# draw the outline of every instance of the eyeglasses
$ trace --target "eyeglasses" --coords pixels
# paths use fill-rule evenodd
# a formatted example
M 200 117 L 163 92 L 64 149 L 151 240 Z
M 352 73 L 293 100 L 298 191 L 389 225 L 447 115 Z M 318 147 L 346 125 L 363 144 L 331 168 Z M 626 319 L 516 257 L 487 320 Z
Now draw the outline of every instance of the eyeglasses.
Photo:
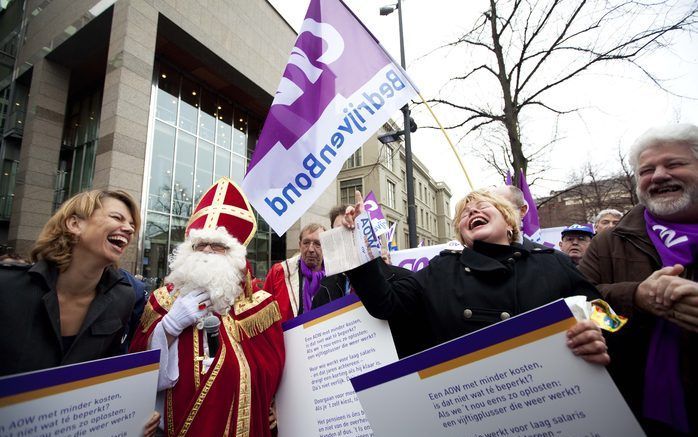
M 565 242 L 570 242 L 570 243 L 575 241 L 584 242 L 589 242 L 591 239 L 591 237 L 587 235 L 566 235 L 561 238 Z
M 200 252 L 205 250 L 208 245 L 214 253 L 226 253 L 229 248 L 225 245 L 220 243 L 210 242 L 201 242 L 193 245 L 192 246 L 193 249 Z

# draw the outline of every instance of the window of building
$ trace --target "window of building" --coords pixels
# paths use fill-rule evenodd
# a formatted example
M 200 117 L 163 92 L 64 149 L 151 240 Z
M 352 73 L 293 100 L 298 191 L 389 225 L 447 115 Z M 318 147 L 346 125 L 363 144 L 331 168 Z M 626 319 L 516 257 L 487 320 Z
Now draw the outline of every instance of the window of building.
M 386 145 L 385 147 L 386 153 L 385 163 L 386 167 L 390 169 L 390 170 L 394 170 L 393 162 L 394 156 L 394 151 L 391 147 Z
M 396 187 L 394 183 L 388 180 L 387 183 L 387 197 L 386 202 L 387 206 L 392 207 L 390 208 L 395 208 L 395 189 Z
M 11 215 L 15 184 L 19 161 L 14 159 L 6 159 L 3 160 L 2 167 L 2 174 L 0 174 L 0 220 L 9 220 Z
M 69 101 L 65 121 L 61 151 L 59 155 L 59 164 L 54 185 L 54 210 L 58 208 L 62 202 L 75 194 L 92 188 L 98 136 L 102 97 L 100 88 L 86 95 L 72 96 Z
M 167 273 L 167 258 L 177 244 L 184 240 L 184 230 L 195 205 L 213 182 L 223 176 L 229 177 L 237 183 L 241 182 L 248 164 L 248 144 L 254 144 L 258 133 L 256 129 L 250 132 L 248 126 L 249 118 L 244 109 L 207 89 L 204 85 L 184 76 L 175 68 L 159 63 L 155 82 L 156 92 L 152 139 L 148 146 L 151 154 L 149 171 L 146 176 L 146 190 L 148 194 L 145 209 L 142 262 L 142 274 L 157 284 Z M 256 236 L 248 245 L 248 256 L 257 274 L 264 274 L 268 269 L 270 230 L 261 218 L 257 216 L 258 228 Z
M 349 179 L 351 180 L 340 181 L 340 203 L 342 204 L 353 205 L 355 202 L 355 190 L 363 191 L 361 178 Z
M 362 164 L 362 147 L 361 147 L 355 151 L 347 160 L 343 165 L 343 169 L 347 169 L 361 166 Z

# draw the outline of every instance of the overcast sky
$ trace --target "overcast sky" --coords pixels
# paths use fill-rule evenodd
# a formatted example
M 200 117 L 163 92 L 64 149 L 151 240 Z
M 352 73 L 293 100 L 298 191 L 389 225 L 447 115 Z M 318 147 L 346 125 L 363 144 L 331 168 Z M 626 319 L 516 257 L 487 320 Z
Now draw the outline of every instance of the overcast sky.
M 642 133 L 651 126 L 680 122 L 698 123 L 698 71 L 698 36 L 685 36 L 675 40 L 671 50 L 645 57 L 643 61 L 657 76 L 666 79 L 665 85 L 677 94 L 696 98 L 690 99 L 670 95 L 643 79 L 635 70 L 623 66 L 598 68 L 558 90 L 552 97 L 554 102 L 584 109 L 561 120 L 558 126 L 559 141 L 548 157 L 548 169 L 545 182 L 540 180 L 531 188 L 536 196 L 548 195 L 550 190 L 563 188 L 571 172 L 587 161 L 604 168 L 614 167 L 619 145 L 624 151 Z M 487 7 L 486 0 L 405 0 L 403 4 L 403 20 L 408 73 L 426 99 L 449 94 L 448 78 L 465 70 L 466 56 L 462 51 L 441 51 L 430 54 L 436 47 L 453 40 L 469 29 Z M 452 188 L 454 199 L 462 197 L 469 190 L 462 172 L 442 135 L 437 131 L 421 129 L 412 135 L 413 152 L 428 167 L 434 179 L 446 182 Z M 395 59 L 399 59 L 398 19 L 397 12 L 387 16 L 379 16 L 379 8 L 392 2 L 379 0 L 346 0 L 344 1 L 374 34 Z M 457 145 L 475 187 L 501 184 L 500 177 L 472 152 L 483 139 L 476 136 L 467 136 Z M 268 0 L 295 29 L 299 28 L 305 15 L 309 0 Z M 526 136 L 525 140 L 534 143 L 548 141 L 554 128 L 550 119 L 522 119 L 522 130 Z M 431 116 L 423 109 L 419 108 L 412 114 L 419 126 L 434 125 Z M 434 111 L 444 124 L 454 121 L 454 111 L 438 106 Z M 451 136 L 455 143 L 463 135 L 452 131 Z M 402 122 L 398 112 L 393 118 Z

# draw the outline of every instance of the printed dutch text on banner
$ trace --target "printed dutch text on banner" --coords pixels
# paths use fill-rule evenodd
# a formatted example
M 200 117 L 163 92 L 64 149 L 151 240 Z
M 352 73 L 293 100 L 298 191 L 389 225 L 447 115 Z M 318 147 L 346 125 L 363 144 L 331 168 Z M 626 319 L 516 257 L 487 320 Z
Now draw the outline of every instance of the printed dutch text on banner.
M 143 426 L 154 410 L 156 393 L 160 350 L 154 350 L 4 377 L 0 379 L 0 435 L 10 437 L 49 435 L 57 437 L 88 436 L 142 436 Z
M 311 206 L 338 174 L 345 160 L 373 134 L 394 113 L 416 95 L 416 90 L 402 70 L 340 0 L 312 0 L 261 133 L 242 186 L 251 203 L 280 236 Z
M 566 330 L 577 321 L 563 299 L 552 303 L 350 379 L 376 436 L 483 436 L 643 436 L 642 430 L 603 366 L 589 364 L 573 354 L 566 345 Z
M 356 295 L 352 294 L 301 315 L 283 324 L 286 361 L 280 387 L 276 395 L 279 437 L 327 437 L 331 436 L 368 437 L 373 435 L 363 410 L 349 380 L 352 377 L 397 360 L 397 355 L 387 322 L 376 319 L 369 315 Z

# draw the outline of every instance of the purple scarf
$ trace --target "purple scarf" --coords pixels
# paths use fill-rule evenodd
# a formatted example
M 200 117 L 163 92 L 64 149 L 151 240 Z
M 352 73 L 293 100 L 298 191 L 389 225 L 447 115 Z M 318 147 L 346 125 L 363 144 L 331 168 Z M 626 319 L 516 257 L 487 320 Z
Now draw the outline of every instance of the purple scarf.
M 644 417 L 665 423 L 677 430 L 686 433 L 690 432 L 680 374 L 679 352 L 681 332 L 680 328 L 661 317 L 657 322 L 650 342 L 645 373 L 645 387 L 643 407 Z M 684 224 L 668 222 L 656 219 L 645 209 L 644 216 L 648 235 L 657 251 L 664 267 L 679 264 L 685 266 L 694 262 L 695 255 L 698 251 L 698 224 Z
M 303 293 L 302 300 L 303 298 L 303 312 L 309 311 L 312 307 L 312 299 L 318 291 L 320 287 L 320 281 L 325 277 L 324 266 L 321 270 L 315 271 L 311 270 L 301 258 L 300 263 L 300 267 L 303 278 L 303 285 L 302 289 Z
M 677 263 L 686 266 L 695 261 L 695 254 L 698 253 L 698 224 L 694 224 L 672 223 L 655 218 L 645 209 L 644 216 L 648 235 L 659 254 L 662 262 L 664 266 L 672 266 Z

